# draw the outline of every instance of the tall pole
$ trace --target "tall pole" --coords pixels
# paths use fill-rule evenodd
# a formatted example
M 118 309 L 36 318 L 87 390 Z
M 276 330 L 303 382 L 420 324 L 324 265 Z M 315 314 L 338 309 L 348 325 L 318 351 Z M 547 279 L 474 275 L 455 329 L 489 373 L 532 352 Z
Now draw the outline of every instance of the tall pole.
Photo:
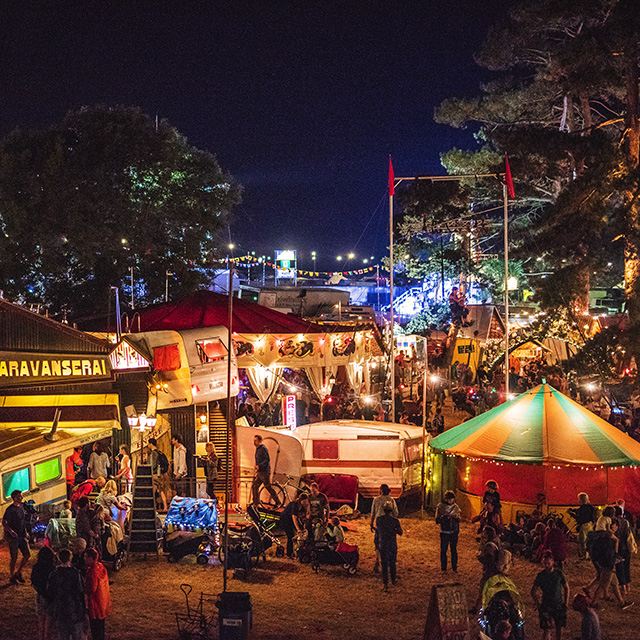
M 169 276 L 175 275 L 173 273 L 167 270 L 166 269 L 165 277 L 166 275 L 165 288 L 165 302 L 168 302 L 169 284 Z
M 506 181 L 503 185 L 503 198 L 504 220 L 504 252 L 505 274 L 505 364 L 505 400 L 508 400 L 509 394 L 509 295 L 508 282 L 509 278 L 508 257 L 508 199 L 507 186 Z
M 423 339 L 424 355 L 423 393 L 422 412 L 423 416 L 422 421 L 422 454 L 421 477 L 421 485 L 422 489 L 421 502 L 421 517 L 424 517 L 425 487 L 426 441 L 426 408 L 428 364 L 428 336 Z
M 228 260 L 228 269 L 229 273 L 228 288 L 228 351 L 227 376 L 227 414 L 226 437 L 226 455 L 225 490 L 225 497 L 224 520 L 225 524 L 223 546 L 224 544 L 223 588 L 223 592 L 227 591 L 228 571 L 228 550 L 229 546 L 228 523 L 230 491 L 229 491 L 231 458 L 230 453 L 230 448 L 231 432 L 233 425 L 233 418 L 231 402 L 231 387 L 233 346 L 232 341 L 233 319 L 233 264 L 231 260 Z
M 391 410 L 390 421 L 394 423 L 396 419 L 395 406 L 395 355 L 394 332 L 394 268 L 393 245 L 394 240 L 393 227 L 393 190 L 390 188 L 389 197 L 389 226 L 390 246 L 389 250 L 390 258 L 390 348 L 391 404 Z

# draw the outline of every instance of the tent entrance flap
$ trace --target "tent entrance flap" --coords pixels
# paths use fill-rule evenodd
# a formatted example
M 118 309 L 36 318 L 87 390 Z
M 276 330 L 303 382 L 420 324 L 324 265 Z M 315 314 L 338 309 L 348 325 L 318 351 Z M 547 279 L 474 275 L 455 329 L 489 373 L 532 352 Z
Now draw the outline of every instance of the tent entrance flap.
M 59 429 L 88 428 L 103 428 L 120 429 L 120 422 L 119 399 L 117 394 L 71 394 L 61 395 L 0 396 L 0 429 L 36 426 L 37 427 L 51 427 L 57 409 L 60 409 L 60 418 L 58 424 Z

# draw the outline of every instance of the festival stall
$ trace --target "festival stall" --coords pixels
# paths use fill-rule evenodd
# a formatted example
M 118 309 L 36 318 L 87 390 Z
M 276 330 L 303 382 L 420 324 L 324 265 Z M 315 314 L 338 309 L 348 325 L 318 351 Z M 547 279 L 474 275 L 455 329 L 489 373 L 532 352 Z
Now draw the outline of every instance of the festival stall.
M 368 394 L 370 390 L 371 371 L 382 360 L 373 329 L 364 325 L 328 331 L 325 326 L 302 320 L 245 300 L 235 299 L 233 305 L 233 341 L 237 358 L 237 369 L 245 369 L 253 390 L 260 401 L 265 401 L 277 387 L 284 368 L 300 369 L 304 371 L 314 392 L 322 399 L 331 391 L 329 380 L 335 376 L 339 366 L 345 366 L 349 383 L 357 394 Z M 178 301 L 162 304 L 137 312 L 128 330 L 134 333 L 169 330 L 182 331 L 205 327 L 228 326 L 228 296 L 202 290 Z
M 503 517 L 506 522 L 512 521 L 518 510 L 531 510 L 536 504 L 548 509 L 577 505 L 579 492 L 587 492 L 593 504 L 604 505 L 623 497 L 631 513 L 640 513 L 640 474 L 637 467 L 640 463 L 640 443 L 547 384 L 542 384 L 497 407 L 445 432 L 430 441 L 430 454 L 428 460 L 428 482 L 432 500 L 437 500 L 441 491 L 455 487 L 465 516 L 475 515 L 480 511 L 486 482 L 491 479 L 498 482 L 503 503 Z

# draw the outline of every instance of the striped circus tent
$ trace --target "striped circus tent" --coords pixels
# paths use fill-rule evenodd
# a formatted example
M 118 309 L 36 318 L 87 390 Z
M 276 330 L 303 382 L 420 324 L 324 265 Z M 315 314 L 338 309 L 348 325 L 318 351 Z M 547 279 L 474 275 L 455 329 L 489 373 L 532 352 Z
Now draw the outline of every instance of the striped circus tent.
M 640 443 L 547 384 L 542 384 L 520 395 L 516 398 L 449 430 L 430 441 L 431 448 L 451 454 L 497 461 L 539 465 L 616 466 L 640 465 Z
M 593 504 L 606 504 L 623 497 L 640 514 L 640 443 L 547 384 L 543 384 L 520 395 L 514 399 L 445 432 L 430 441 L 431 475 L 442 490 L 454 486 L 470 499 L 483 495 L 489 478 L 498 482 L 502 499 L 520 505 L 576 505 L 578 493 L 587 492 Z

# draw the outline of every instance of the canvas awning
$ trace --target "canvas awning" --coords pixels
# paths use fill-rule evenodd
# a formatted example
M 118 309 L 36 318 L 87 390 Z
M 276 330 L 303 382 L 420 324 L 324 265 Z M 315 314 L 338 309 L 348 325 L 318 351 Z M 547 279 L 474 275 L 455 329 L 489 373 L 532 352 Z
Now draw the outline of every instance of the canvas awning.
M 516 398 L 451 429 L 431 440 L 430 445 L 432 449 L 460 456 L 503 462 L 543 465 L 606 466 L 640 466 L 640 443 L 547 384 L 543 384 L 520 395 Z
M 59 429 L 89 428 L 120 429 L 119 398 L 117 394 L 69 394 L 67 395 L 30 395 L 0 396 L 0 429 L 24 427 L 51 427 L 57 407 L 61 409 L 58 425 Z

